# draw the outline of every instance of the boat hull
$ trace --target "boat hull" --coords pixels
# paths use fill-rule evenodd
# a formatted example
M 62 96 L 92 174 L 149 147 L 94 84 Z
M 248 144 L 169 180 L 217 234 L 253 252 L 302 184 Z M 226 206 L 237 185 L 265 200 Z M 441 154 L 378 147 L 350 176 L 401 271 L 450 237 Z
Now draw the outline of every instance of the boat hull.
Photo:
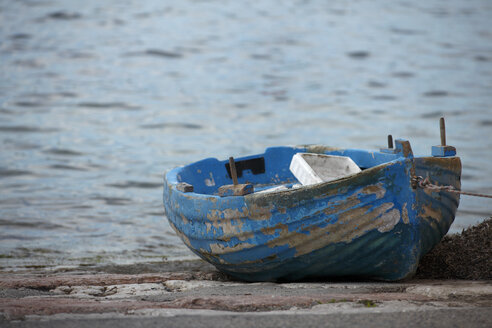
M 238 197 L 221 197 L 205 194 L 180 192 L 175 187 L 178 174 L 172 171 L 165 176 L 164 201 L 167 216 L 171 226 L 193 252 L 222 271 L 236 278 L 248 281 L 298 280 L 308 278 L 346 277 L 353 276 L 383 280 L 401 280 L 412 276 L 416 271 L 420 258 L 436 244 L 447 232 L 454 218 L 459 202 L 459 195 L 420 189 L 412 183 L 412 178 L 419 175 L 430 178 L 438 184 L 460 187 L 461 164 L 458 157 L 446 158 L 415 158 L 408 156 L 366 169 L 356 175 L 330 182 L 270 193 L 256 193 Z

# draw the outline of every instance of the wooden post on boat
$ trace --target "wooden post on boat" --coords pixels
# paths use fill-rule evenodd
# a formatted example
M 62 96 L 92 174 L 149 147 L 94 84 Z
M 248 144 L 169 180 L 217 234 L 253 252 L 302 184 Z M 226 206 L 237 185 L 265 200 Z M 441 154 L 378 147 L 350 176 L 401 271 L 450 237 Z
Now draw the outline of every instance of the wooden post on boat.
M 392 135 L 388 135 L 388 149 L 393 149 L 394 145 L 393 147 L 393 139 Z
M 383 153 L 395 154 L 401 151 L 395 148 L 394 147 L 393 139 L 392 135 L 388 135 L 387 138 L 388 147 L 386 148 L 382 148 L 379 150 Z
M 441 117 L 440 120 L 440 132 L 441 146 L 446 146 L 446 141 L 445 124 L 444 117 Z
M 238 185 L 237 174 L 235 162 L 233 157 L 229 157 L 229 162 L 231 177 L 233 181 L 233 185 Z
M 241 196 L 249 194 L 254 192 L 253 184 L 239 184 L 238 182 L 236 165 L 233 157 L 229 157 L 229 167 L 230 175 L 233 181 L 233 185 L 224 185 L 218 188 L 218 192 L 221 197 L 232 196 Z
M 440 138 L 441 144 L 438 146 L 433 146 L 432 149 L 432 156 L 437 157 L 441 157 L 454 156 L 456 155 L 456 151 L 455 147 L 447 145 L 446 144 L 446 139 L 445 122 L 444 117 L 440 117 Z

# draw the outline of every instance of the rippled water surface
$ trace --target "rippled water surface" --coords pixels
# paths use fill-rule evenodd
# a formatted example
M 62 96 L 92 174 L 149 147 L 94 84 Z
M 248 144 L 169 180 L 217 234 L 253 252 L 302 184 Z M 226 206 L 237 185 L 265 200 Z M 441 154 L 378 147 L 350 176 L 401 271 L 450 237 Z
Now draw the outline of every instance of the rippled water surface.
M 224 158 L 262 152 L 268 146 L 318 143 L 350 148 L 377 149 L 385 145 L 387 134 L 411 140 L 415 155 L 429 155 L 431 146 L 439 143 L 438 117 L 446 116 L 448 143 L 456 147 L 463 163 L 462 189 L 492 194 L 492 1 L 452 1 L 319 1 L 95 1 L 0 1 L 0 266 L 6 270 L 37 266 L 89 265 L 99 263 L 129 263 L 193 257 L 166 223 L 162 203 L 162 177 L 164 170 L 207 157 Z M 491 215 L 492 201 L 463 196 L 452 233 Z

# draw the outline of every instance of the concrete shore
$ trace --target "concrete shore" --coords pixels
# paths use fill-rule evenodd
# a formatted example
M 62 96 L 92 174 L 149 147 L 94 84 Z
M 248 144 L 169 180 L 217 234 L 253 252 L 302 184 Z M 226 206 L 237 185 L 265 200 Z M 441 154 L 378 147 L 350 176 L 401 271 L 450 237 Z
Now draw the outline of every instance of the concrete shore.
M 18 274 L 5 273 L 0 278 L 0 327 L 64 327 L 68 325 L 76 327 L 136 326 L 145 327 L 164 326 L 223 327 L 230 326 L 243 327 L 257 325 L 276 327 L 296 326 L 313 327 L 357 326 L 374 327 L 404 326 L 409 327 L 433 326 L 438 327 L 492 327 L 492 281 L 426 280 L 416 279 L 398 283 L 359 281 L 338 281 L 279 283 L 245 283 L 231 280 L 203 261 L 179 262 L 86 268 L 82 270 L 60 270 L 52 272 L 34 272 Z

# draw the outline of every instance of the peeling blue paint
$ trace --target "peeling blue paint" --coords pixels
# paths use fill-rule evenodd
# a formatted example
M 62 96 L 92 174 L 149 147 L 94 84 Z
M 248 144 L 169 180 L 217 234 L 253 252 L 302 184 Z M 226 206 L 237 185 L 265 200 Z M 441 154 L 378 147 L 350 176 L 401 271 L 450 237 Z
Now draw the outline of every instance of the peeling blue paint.
M 243 280 L 260 281 L 281 279 L 294 280 L 310 277 L 358 276 L 387 280 L 398 280 L 411 276 L 416 270 L 419 259 L 439 241 L 452 223 L 459 201 L 459 195 L 432 192 L 412 188 L 411 178 L 416 175 L 428 176 L 438 183 L 459 187 L 461 170 L 459 157 L 436 158 L 432 157 L 414 158 L 409 143 L 403 140 L 396 140 L 395 153 L 373 152 L 354 149 L 341 150 L 324 147 L 281 147 L 269 148 L 262 154 L 235 159 L 239 161 L 264 157 L 265 173 L 255 174 L 249 169 L 244 169 L 238 183 L 252 183 L 256 190 L 280 184 L 291 187 L 296 181 L 289 169 L 291 158 L 297 152 L 321 151 L 326 154 L 349 156 L 364 170 L 360 173 L 335 181 L 268 193 L 256 193 L 244 196 L 219 197 L 216 192 L 220 186 L 232 183 L 225 166 L 228 161 L 207 159 L 167 172 L 164 183 L 164 203 L 168 219 L 174 229 L 192 251 L 221 270 Z M 194 185 L 194 192 L 180 192 L 175 187 L 180 181 Z

